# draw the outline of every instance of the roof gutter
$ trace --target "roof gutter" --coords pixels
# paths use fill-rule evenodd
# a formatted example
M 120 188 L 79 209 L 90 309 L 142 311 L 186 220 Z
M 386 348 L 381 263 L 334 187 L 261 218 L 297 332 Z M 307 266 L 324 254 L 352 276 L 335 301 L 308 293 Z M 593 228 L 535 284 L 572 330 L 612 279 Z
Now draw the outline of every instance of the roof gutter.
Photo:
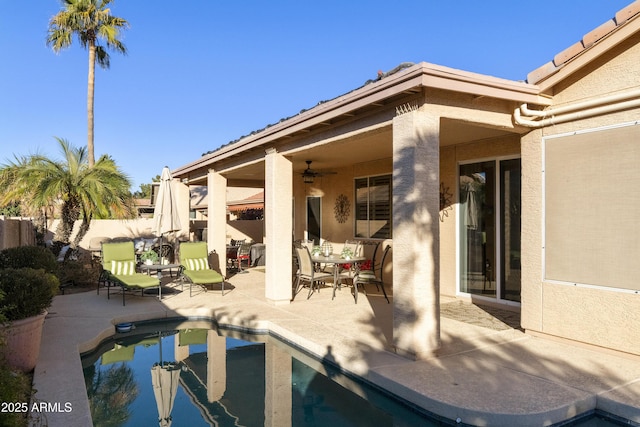
M 628 91 L 576 103 L 546 110 L 533 110 L 529 108 L 527 104 L 523 104 L 519 107 L 515 109 L 513 114 L 514 122 L 519 125 L 534 128 L 538 128 L 552 125 L 619 111 L 627 109 L 640 107 L 640 89 Z

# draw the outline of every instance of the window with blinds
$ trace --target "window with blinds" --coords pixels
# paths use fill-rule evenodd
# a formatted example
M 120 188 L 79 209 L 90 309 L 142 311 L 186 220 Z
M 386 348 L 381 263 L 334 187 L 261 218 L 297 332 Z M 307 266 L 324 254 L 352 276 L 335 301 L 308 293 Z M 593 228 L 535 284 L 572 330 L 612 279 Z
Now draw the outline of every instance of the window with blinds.
M 640 126 L 634 124 L 555 137 L 547 137 L 544 141 L 544 159 L 545 247 L 545 279 L 569 283 L 584 284 L 633 290 L 640 290 L 637 265 L 640 255 L 640 230 L 638 223 L 640 208 Z
M 392 237 L 391 222 L 391 187 L 391 175 L 385 175 L 355 179 L 356 204 L 355 208 L 356 226 L 356 237 L 383 239 Z

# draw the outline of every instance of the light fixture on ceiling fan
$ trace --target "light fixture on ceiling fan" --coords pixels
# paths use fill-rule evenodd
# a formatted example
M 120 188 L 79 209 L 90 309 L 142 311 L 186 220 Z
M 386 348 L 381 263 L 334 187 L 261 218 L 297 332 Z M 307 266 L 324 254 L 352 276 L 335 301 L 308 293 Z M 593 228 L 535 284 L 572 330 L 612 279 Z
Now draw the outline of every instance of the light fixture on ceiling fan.
M 312 161 L 310 160 L 306 160 L 307 168 L 302 173 L 302 175 L 304 183 L 313 183 L 316 176 L 317 177 L 321 177 L 328 174 L 334 174 L 337 172 L 321 172 L 311 169 L 311 165 Z

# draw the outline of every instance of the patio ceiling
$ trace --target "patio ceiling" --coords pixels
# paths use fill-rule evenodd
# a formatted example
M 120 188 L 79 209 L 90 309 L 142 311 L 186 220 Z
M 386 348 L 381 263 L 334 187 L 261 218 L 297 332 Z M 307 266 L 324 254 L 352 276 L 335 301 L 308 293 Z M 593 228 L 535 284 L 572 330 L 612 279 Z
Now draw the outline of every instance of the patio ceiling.
M 297 175 L 301 174 L 307 167 L 306 160 L 311 160 L 313 169 L 320 172 L 345 167 L 353 164 L 392 157 L 391 144 L 391 130 L 390 126 L 378 132 L 363 137 L 347 139 L 290 152 L 285 154 L 293 163 L 293 172 Z M 244 182 L 248 185 L 255 180 L 264 181 L 264 159 L 223 173 L 231 185 L 240 185 Z
M 342 168 L 358 163 L 363 163 L 392 157 L 392 130 L 390 125 L 375 132 L 370 132 L 363 136 L 334 141 L 330 143 L 311 147 L 285 154 L 293 163 L 293 170 L 296 175 L 301 174 L 307 167 L 306 160 L 313 160 L 312 168 L 319 172 Z M 443 119 L 441 123 L 441 135 L 440 146 L 446 146 L 480 140 L 484 140 L 506 136 L 512 133 L 503 129 L 489 128 L 454 120 Z M 260 186 L 264 179 L 264 159 L 257 160 L 222 172 L 227 179 L 230 186 Z M 206 179 L 201 182 L 206 184 Z

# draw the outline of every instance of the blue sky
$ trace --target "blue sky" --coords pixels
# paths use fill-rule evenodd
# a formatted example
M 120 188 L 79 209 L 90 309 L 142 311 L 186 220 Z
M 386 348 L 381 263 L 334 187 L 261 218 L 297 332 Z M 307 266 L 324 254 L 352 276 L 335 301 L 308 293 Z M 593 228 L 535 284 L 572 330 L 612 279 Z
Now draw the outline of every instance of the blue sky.
M 122 37 L 129 51 L 127 56 L 112 53 L 110 70 L 97 69 L 95 99 L 95 155 L 110 154 L 133 181 L 133 190 L 160 174 L 163 166 L 177 168 L 230 141 L 363 85 L 366 80 L 375 78 L 378 70 L 389 71 L 402 62 L 426 62 L 519 81 L 611 17 L 632 0 L 583 1 L 573 0 L 524 2 L 509 0 L 426 0 L 388 1 L 198 0 L 170 1 L 116 0 L 112 5 L 112 14 L 127 19 L 131 26 Z M 0 164 L 16 156 L 37 153 L 59 156 L 55 136 L 68 139 L 76 146 L 86 145 L 87 52 L 76 43 L 56 56 L 45 44 L 48 21 L 62 7 L 58 0 L 0 0 Z

